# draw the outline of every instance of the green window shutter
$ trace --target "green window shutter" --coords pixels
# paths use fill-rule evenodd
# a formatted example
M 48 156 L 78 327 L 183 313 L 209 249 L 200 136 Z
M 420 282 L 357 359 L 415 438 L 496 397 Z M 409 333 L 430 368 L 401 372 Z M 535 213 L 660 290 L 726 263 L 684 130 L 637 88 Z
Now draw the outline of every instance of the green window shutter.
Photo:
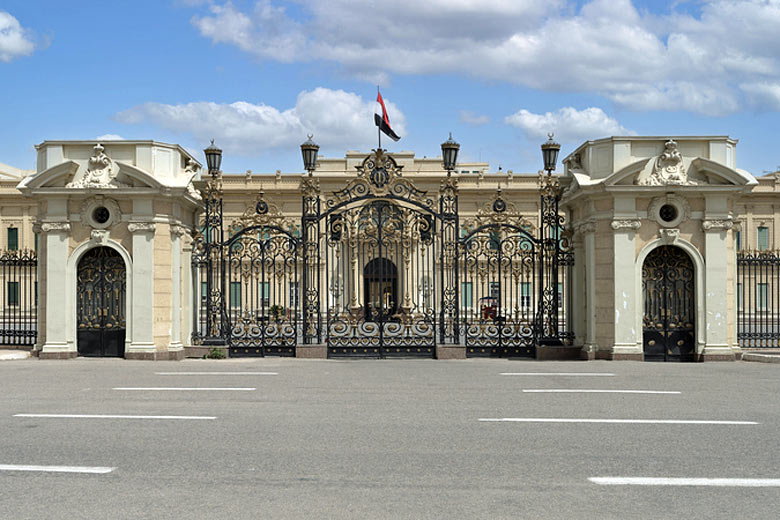
M 735 235 L 736 245 L 736 250 L 741 252 L 742 248 L 742 242 L 741 231 L 736 231 Z
M 7 302 L 7 306 L 19 306 L 19 282 L 11 281 L 7 281 L 7 290 L 6 294 Z
M 462 308 L 465 309 L 471 309 L 473 306 L 472 295 L 472 291 L 473 287 L 472 282 L 462 282 L 461 296 Z
M 766 310 L 768 302 L 768 283 L 758 283 L 756 293 L 756 308 L 759 310 Z
M 18 228 L 8 228 L 7 233 L 7 239 L 8 237 L 7 245 L 8 243 L 7 250 L 18 250 Z
M 759 226 L 757 233 L 757 246 L 758 250 L 769 250 L 769 228 L 764 226 Z
M 241 305 L 241 282 L 230 282 L 230 306 L 234 308 L 239 308 Z

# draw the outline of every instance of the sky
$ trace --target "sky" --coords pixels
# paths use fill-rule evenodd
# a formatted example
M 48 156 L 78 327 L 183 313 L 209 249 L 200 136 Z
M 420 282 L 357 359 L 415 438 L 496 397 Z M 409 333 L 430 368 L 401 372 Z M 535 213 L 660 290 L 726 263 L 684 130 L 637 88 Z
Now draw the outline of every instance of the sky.
M 398 143 L 384 138 L 381 145 L 391 151 L 413 150 L 418 156 L 437 157 L 450 132 L 461 145 L 460 161 L 489 161 L 491 170 L 535 173 L 542 167 L 539 146 L 551 131 L 562 145 L 562 157 L 587 140 L 614 135 L 728 135 L 739 140 L 736 165 L 759 176 L 780 166 L 780 0 L 641 1 L 637 0 L 302 0 L 138 0 L 121 2 L 4 0 L 0 5 L 0 162 L 24 169 L 35 169 L 34 145 L 45 140 L 151 139 L 181 144 L 204 163 L 202 151 L 212 138 L 224 150 L 223 169 L 226 173 L 302 172 L 299 145 L 312 133 L 323 157 L 343 157 L 348 149 L 368 152 L 378 144 L 373 117 L 377 88 L 381 90 Z

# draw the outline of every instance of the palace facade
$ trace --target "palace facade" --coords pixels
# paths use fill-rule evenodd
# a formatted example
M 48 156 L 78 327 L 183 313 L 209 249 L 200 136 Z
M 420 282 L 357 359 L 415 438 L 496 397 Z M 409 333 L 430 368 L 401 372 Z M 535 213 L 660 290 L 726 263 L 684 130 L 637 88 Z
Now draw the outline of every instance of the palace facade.
M 774 252 L 780 232 L 779 173 L 758 177 L 737 167 L 737 141 L 726 136 L 616 137 L 587 141 L 562 160 L 562 174 L 491 172 L 488 163 L 458 163 L 448 172 L 439 158 L 421 158 L 410 152 L 347 152 L 345 158 L 319 158 L 310 173 L 224 174 L 218 170 L 204 171 L 200 160 L 177 145 L 148 141 L 45 141 L 37 146 L 37 170 L 25 171 L 0 164 L 0 297 L 3 303 L 0 331 L 2 344 L 31 349 L 40 357 L 115 356 L 131 359 L 179 359 L 220 350 L 232 356 L 287 355 L 309 357 L 410 357 L 461 358 L 475 356 L 686 361 L 738 359 L 744 349 L 774 347 L 780 337 L 780 263 Z

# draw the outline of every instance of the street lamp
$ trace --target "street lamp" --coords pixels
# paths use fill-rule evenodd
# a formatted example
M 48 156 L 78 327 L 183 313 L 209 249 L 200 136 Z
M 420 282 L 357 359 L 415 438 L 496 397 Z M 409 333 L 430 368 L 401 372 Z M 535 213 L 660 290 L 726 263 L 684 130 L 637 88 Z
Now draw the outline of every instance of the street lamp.
M 558 143 L 553 140 L 554 133 L 549 133 L 548 136 L 549 140 L 542 144 L 541 147 L 544 163 L 544 168 L 549 176 L 555 169 L 558 155 L 561 147 Z
M 444 168 L 447 172 L 447 175 L 450 176 L 456 165 L 457 157 L 460 146 L 456 141 L 454 141 L 450 132 L 448 140 L 441 144 L 443 163 Z
M 209 174 L 213 176 L 217 175 L 219 171 L 221 166 L 222 154 L 222 150 L 215 145 L 212 138 L 210 146 L 204 149 Z
M 311 176 L 316 167 L 317 157 L 319 147 L 312 139 L 313 135 L 309 134 L 307 141 L 306 141 L 300 145 L 304 165 L 304 169 L 308 171 L 309 176 Z

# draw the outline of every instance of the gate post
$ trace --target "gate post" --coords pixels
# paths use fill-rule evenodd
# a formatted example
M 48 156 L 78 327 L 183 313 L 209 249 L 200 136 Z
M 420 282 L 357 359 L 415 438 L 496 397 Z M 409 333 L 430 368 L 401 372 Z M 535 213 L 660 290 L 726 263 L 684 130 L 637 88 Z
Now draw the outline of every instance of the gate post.
M 313 178 L 310 171 L 308 177 L 303 177 L 301 181 L 302 203 L 302 255 L 302 326 L 303 344 L 322 344 L 320 286 L 320 213 L 321 207 L 319 182 Z
M 459 300 L 459 224 L 457 182 L 451 175 L 451 171 L 448 170 L 448 176 L 442 183 L 440 189 L 441 241 L 442 239 L 440 265 L 442 294 L 441 298 L 440 321 L 440 344 L 460 345 Z
M 225 280 L 222 245 L 223 239 L 223 205 L 222 178 L 221 171 L 217 169 L 210 170 L 211 179 L 207 182 L 205 192 L 205 215 L 202 242 L 200 253 L 201 258 L 194 258 L 193 263 L 199 260 L 201 265 L 206 268 L 206 326 L 205 335 L 202 339 L 202 345 L 226 347 L 226 314 L 224 306 Z
M 559 203 L 561 191 L 558 179 L 551 174 L 552 170 L 548 170 L 546 174 L 540 173 L 539 179 L 540 195 L 540 206 L 539 293 L 539 299 L 537 327 L 538 341 L 540 345 L 562 345 L 558 332 L 559 325 L 558 318 L 558 291 L 559 265 L 561 260 L 560 235 L 564 220 L 559 214 Z

